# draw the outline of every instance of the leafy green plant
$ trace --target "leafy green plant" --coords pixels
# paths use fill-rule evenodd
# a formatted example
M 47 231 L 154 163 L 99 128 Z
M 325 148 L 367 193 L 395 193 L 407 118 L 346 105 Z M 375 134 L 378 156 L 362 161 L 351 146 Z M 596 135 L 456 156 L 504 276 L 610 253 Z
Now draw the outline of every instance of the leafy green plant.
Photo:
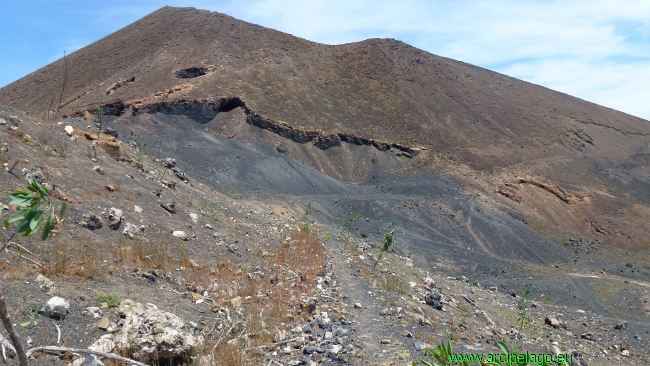
M 142 139 L 141 135 L 137 134 L 135 134 L 133 130 L 130 130 L 130 139 L 135 145 L 139 153 L 138 161 L 141 162 L 142 160 L 142 155 L 144 151 L 145 153 L 146 144 Z
M 112 292 L 106 293 L 101 292 L 97 294 L 97 300 L 102 303 L 106 303 L 109 307 L 116 307 L 120 305 L 122 301 L 122 300 L 121 296 L 117 293 L 116 292 Z
M 526 301 L 526 297 L 530 292 L 528 288 L 526 288 L 520 297 L 518 301 L 518 309 L 519 309 L 517 322 L 519 326 L 519 332 L 527 328 L 528 324 L 531 322 L 531 318 L 527 314 L 527 309 L 528 307 Z
M 384 236 L 382 240 L 382 247 L 379 255 L 373 267 L 373 270 L 379 262 L 384 253 L 391 249 L 390 248 L 395 242 L 394 234 L 395 230 L 395 226 L 394 221 L 393 219 L 390 219 L 390 229 Z
M 429 348 L 425 348 L 424 352 L 436 361 L 432 362 L 426 361 L 421 359 L 419 362 L 425 366 L 454 366 L 454 363 L 452 363 L 452 356 L 453 352 L 451 344 L 449 340 L 445 343 L 444 341 L 434 347 L 433 349 Z M 462 362 L 455 363 L 456 365 L 469 366 L 469 362 L 465 361 L 460 361 Z M 417 366 L 420 364 L 414 360 L 412 363 L 413 366 Z
M 98 134 L 97 138 L 99 139 L 102 129 L 102 122 L 101 118 L 104 113 L 104 111 L 101 105 L 101 103 L 99 103 L 94 116 L 94 123 L 97 128 L 98 126 Z
M 349 204 L 345 215 L 341 220 L 341 230 L 344 231 L 350 232 L 352 227 L 356 221 L 358 221 L 361 217 L 361 213 L 357 212 L 354 212 L 354 210 L 352 204 Z
M 51 191 L 36 180 L 30 180 L 26 190 L 21 189 L 17 189 L 9 195 L 13 200 L 8 204 L 13 205 L 17 205 L 17 213 L 8 219 L 3 220 L 5 228 L 8 230 L 11 223 L 18 221 L 15 232 L 24 236 L 30 236 L 42 229 L 41 239 L 46 240 L 50 235 L 56 224 L 57 220 L 55 213 L 55 207 L 53 197 L 51 197 Z M 64 217 L 67 207 L 66 202 L 62 200 L 59 212 L 60 217 Z M 0 207 L 0 214 L 3 212 Z
M 301 227 L 301 231 L 308 233 L 312 236 L 317 236 L 318 233 L 315 224 L 315 220 L 311 216 L 313 210 L 309 202 L 301 219 L 302 226 Z
M 19 324 L 23 327 L 29 326 L 30 324 L 37 325 L 38 323 L 37 317 L 38 315 L 38 308 L 34 308 L 29 311 L 27 315 L 29 319 L 30 320 L 25 321 Z

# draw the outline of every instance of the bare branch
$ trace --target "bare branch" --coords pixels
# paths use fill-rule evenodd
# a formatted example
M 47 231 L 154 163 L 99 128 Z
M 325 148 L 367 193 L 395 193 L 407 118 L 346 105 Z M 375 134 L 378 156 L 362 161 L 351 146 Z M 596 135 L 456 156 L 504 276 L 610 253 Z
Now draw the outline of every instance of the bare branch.
M 70 352 L 84 354 L 91 354 L 118 360 L 134 365 L 141 366 L 147 366 L 146 364 L 136 361 L 132 359 L 126 358 L 113 353 L 108 353 L 86 349 L 80 349 L 64 347 L 48 346 L 44 346 L 42 347 L 36 347 L 32 348 L 27 351 L 27 357 L 30 357 L 33 353 L 38 352 Z
M 19 366 L 28 366 L 27 357 L 19 337 L 12 323 L 7 310 L 4 296 L 0 291 L 0 317 L 4 326 L 4 327 L 7 332 L 19 359 Z

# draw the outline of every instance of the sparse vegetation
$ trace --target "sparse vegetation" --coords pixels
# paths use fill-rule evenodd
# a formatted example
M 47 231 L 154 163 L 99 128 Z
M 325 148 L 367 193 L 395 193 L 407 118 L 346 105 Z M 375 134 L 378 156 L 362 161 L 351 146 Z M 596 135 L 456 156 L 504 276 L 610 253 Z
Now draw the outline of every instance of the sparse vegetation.
M 394 235 L 395 229 L 394 219 L 390 219 L 390 227 L 388 232 L 387 233 L 383 235 L 382 242 L 382 246 L 380 250 L 380 253 L 373 267 L 374 268 L 376 267 L 384 253 L 385 253 L 390 250 L 391 246 L 395 243 Z
M 519 326 L 519 334 L 523 330 L 527 328 L 527 327 L 531 321 L 531 319 L 527 312 L 528 308 L 526 301 L 526 297 L 530 292 L 527 287 L 520 296 L 518 303 L 518 310 L 519 310 L 518 314 L 517 323 Z
M 55 214 L 55 202 L 50 195 L 50 190 L 42 185 L 37 180 L 32 180 L 28 182 L 27 190 L 17 189 L 9 196 L 12 198 L 10 205 L 17 205 L 17 213 L 8 219 L 4 219 L 4 227 L 8 230 L 11 223 L 18 221 L 15 232 L 24 236 L 30 236 L 36 233 L 40 229 L 42 229 L 41 239 L 46 240 L 53 231 L 58 220 L 64 216 L 66 211 L 67 205 L 65 201 L 61 202 L 58 218 Z M 0 215 L 2 212 L 2 208 L 0 208 Z
M 120 305 L 122 301 L 121 297 L 118 293 L 114 292 L 110 292 L 106 293 L 101 292 L 97 294 L 97 300 L 101 303 L 105 303 L 110 307 L 116 307 Z

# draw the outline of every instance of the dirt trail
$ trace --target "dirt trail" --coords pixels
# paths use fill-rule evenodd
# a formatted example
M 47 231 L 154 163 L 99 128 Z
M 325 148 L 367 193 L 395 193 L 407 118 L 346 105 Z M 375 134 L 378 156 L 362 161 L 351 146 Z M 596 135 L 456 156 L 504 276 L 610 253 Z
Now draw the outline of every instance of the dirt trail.
M 356 266 L 352 266 L 345 261 L 349 258 L 342 243 L 337 241 L 333 243 L 330 254 L 333 271 L 336 275 L 343 289 L 343 296 L 347 295 L 347 300 L 343 300 L 349 305 L 350 316 L 349 320 L 354 322 L 353 326 L 355 337 L 354 347 L 361 351 L 359 360 L 350 359 L 351 363 L 356 364 L 361 361 L 366 364 L 379 365 L 395 365 L 400 364 L 396 354 L 398 349 L 403 349 L 400 332 L 400 328 L 396 327 L 391 328 L 384 322 L 380 315 L 380 311 L 385 307 L 380 298 L 382 289 L 373 288 L 372 284 L 356 275 Z M 381 340 L 390 340 L 390 344 L 382 344 Z M 354 303 L 360 303 L 363 307 L 355 308 Z

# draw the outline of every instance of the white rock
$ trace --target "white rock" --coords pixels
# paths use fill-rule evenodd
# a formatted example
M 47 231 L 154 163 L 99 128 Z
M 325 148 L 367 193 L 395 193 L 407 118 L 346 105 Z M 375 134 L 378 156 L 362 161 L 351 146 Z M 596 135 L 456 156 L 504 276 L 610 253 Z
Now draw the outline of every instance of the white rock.
M 39 288 L 42 288 L 49 289 L 54 287 L 54 283 L 52 281 L 41 274 L 37 276 L 36 281 L 39 285 Z
M 173 236 L 181 239 L 185 241 L 189 240 L 188 239 L 188 235 L 183 231 L 173 231 L 172 234 Z
M 0 118 L 0 126 L 3 126 L 7 124 L 6 120 L 4 118 Z
M 41 310 L 40 313 L 48 317 L 52 317 L 63 318 L 68 312 L 70 305 L 65 299 L 61 297 L 55 296 L 49 300 Z
M 198 224 L 198 218 L 199 218 L 198 214 L 194 213 L 190 213 L 189 215 L 191 219 L 194 224 Z
M 72 136 L 74 129 L 72 126 L 68 125 L 67 124 L 64 128 L 65 131 L 68 136 Z
M 142 213 L 143 212 L 142 207 L 138 206 L 139 205 L 134 205 L 134 211 L 140 213 Z
M 119 331 L 114 334 L 113 340 L 117 349 L 132 352 L 137 357 L 143 356 L 158 360 L 186 356 L 196 348 L 201 346 L 204 338 L 198 334 L 198 324 L 187 322 L 174 314 L 162 311 L 152 304 L 144 304 L 125 299 L 117 310 L 121 318 L 118 324 Z
M 629 357 L 630 353 L 629 350 L 623 350 L 621 353 L 622 356 L 625 357 Z

